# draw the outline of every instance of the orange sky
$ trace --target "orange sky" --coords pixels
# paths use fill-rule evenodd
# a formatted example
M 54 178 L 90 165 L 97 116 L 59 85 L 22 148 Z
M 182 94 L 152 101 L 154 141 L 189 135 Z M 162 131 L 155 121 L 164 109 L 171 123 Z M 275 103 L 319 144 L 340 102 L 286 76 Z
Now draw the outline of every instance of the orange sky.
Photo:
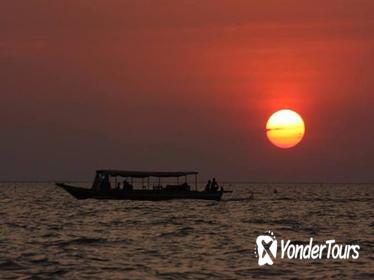
M 287 181 L 372 181 L 374 161 L 373 137 L 374 66 L 374 1 L 347 0 L 311 1 L 290 0 L 194 1 L 112 1 L 4 1 L 0 3 L 0 122 L 2 129 L 0 152 L 1 180 L 20 179 L 88 178 L 96 168 L 157 169 L 198 169 L 204 177 L 216 175 L 220 179 L 237 180 Z M 275 110 L 289 108 L 300 113 L 306 122 L 307 132 L 303 142 L 295 148 L 286 151 L 275 148 L 266 140 L 265 125 L 268 118 Z

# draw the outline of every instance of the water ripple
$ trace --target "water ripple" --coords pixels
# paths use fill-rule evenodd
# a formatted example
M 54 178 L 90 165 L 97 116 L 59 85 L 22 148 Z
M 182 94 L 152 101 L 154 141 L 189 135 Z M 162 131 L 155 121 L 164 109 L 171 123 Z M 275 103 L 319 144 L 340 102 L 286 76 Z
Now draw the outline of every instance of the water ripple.
M 0 279 L 220 279 L 280 278 L 284 279 L 325 278 L 341 278 L 373 279 L 374 217 L 373 201 L 374 189 L 372 185 L 301 185 L 253 184 L 231 185 L 234 194 L 228 194 L 222 202 L 196 201 L 143 202 L 139 201 L 77 201 L 51 184 L 12 184 L 0 184 Z M 309 262 L 279 261 L 271 267 L 259 267 L 254 256 L 254 248 L 257 235 L 272 229 L 279 239 L 292 239 L 294 244 L 308 244 L 310 236 L 321 242 L 333 238 L 340 243 L 361 245 L 359 260 L 345 262 L 320 260 Z M 255 198 L 249 199 L 253 192 Z

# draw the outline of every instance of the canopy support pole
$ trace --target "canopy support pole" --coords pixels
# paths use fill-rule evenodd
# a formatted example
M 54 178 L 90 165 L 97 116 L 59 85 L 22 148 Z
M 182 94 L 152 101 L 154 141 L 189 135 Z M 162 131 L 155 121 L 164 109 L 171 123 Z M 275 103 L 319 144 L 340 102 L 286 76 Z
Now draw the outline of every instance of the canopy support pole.
M 197 191 L 197 174 L 195 174 L 195 191 Z

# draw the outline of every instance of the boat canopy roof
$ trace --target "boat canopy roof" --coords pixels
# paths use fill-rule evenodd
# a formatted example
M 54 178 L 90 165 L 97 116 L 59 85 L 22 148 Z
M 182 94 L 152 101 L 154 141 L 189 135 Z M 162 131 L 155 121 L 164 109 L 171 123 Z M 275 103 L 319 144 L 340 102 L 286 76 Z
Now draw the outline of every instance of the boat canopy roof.
M 161 171 L 163 172 L 158 172 L 152 171 L 154 172 L 136 171 L 132 171 L 112 170 L 97 170 L 96 173 L 98 174 L 102 174 L 115 177 L 117 176 L 126 177 L 140 178 L 153 177 L 178 177 L 190 175 L 196 175 L 199 173 L 195 171 L 190 171 L 186 172 L 182 171 L 172 172 L 167 172 Z

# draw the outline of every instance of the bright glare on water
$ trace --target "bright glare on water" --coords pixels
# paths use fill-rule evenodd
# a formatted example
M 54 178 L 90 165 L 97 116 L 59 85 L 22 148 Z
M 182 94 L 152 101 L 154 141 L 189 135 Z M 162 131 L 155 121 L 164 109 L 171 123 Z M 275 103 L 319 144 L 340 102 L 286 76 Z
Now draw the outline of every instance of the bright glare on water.
M 239 279 L 276 277 L 288 279 L 333 277 L 339 279 L 345 278 L 374 279 L 374 202 L 374 186 L 370 185 L 294 184 L 231 184 L 234 194 L 226 195 L 222 202 L 176 200 L 160 202 L 76 200 L 52 184 L 24 183 L 2 183 L 0 189 L 0 279 L 36 278 L 41 279 L 61 278 L 70 279 Z M 320 242 L 333 238 L 339 243 L 360 245 L 360 257 L 356 260 L 325 260 L 306 261 L 281 259 L 277 258 L 274 265 L 259 267 L 254 252 L 256 237 L 268 230 L 272 230 L 278 239 L 290 239 L 304 244 L 311 237 Z M 253 200 L 247 199 L 252 191 L 255 195 Z

